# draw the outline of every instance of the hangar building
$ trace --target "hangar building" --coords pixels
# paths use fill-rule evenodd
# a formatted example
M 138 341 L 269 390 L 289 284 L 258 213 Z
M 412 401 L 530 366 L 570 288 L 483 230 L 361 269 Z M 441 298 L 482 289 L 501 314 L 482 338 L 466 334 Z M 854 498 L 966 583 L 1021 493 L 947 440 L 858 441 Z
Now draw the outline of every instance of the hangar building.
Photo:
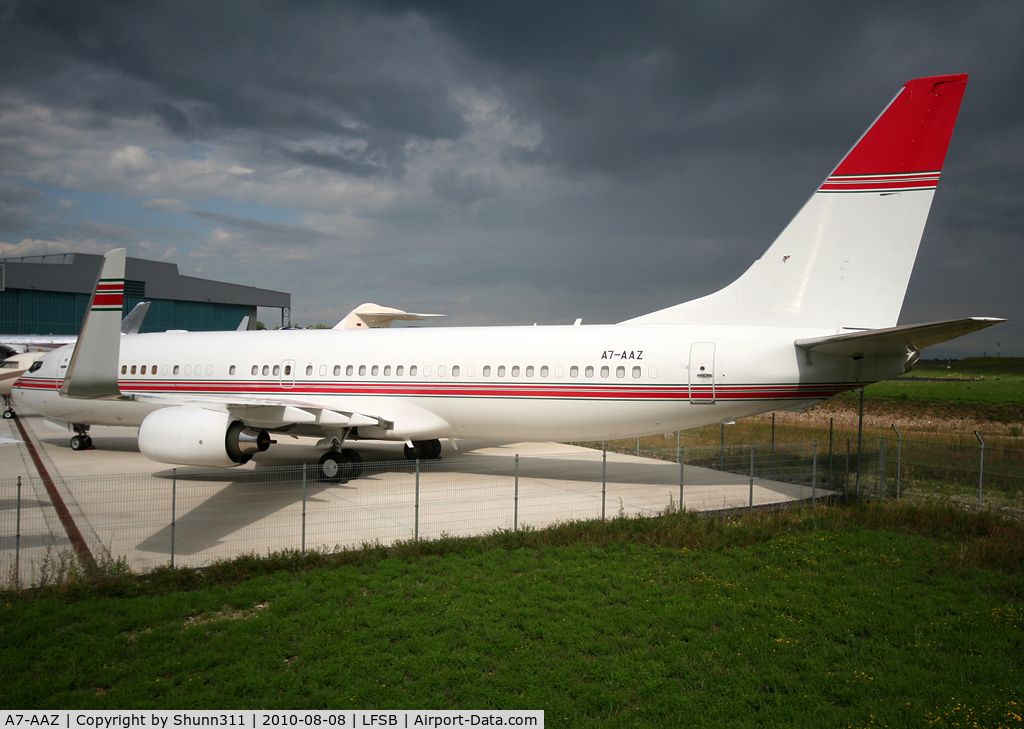
M 149 332 L 182 329 L 193 331 L 232 330 L 237 328 L 243 317 L 249 316 L 249 328 L 255 328 L 258 306 L 279 309 L 283 326 L 290 319 L 290 294 L 281 292 L 181 275 L 176 264 L 128 257 L 126 261 L 124 309 L 125 314 L 141 301 L 150 301 L 151 306 L 140 331 Z M 101 270 L 103 257 L 95 254 L 66 253 L 49 255 L 0 259 L 0 334 L 77 335 Z

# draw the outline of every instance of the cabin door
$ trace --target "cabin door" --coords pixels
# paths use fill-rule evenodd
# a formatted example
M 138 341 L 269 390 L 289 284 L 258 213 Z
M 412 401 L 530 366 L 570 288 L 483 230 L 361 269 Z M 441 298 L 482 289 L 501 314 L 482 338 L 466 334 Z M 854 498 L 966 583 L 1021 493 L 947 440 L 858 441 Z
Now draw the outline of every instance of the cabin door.
M 689 387 L 691 404 L 710 405 L 716 403 L 715 382 L 715 344 L 710 342 L 696 342 L 691 345 L 689 364 Z

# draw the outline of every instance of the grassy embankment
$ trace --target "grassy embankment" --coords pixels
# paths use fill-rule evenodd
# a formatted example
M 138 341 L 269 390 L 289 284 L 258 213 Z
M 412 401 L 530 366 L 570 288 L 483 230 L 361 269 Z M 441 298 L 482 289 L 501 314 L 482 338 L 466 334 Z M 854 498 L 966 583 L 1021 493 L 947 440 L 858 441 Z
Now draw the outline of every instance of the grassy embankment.
M 267 559 L 243 558 L 199 572 L 160 570 L 142 579 L 124 577 L 2 596 L 0 708 L 543 708 L 548 726 L 1020 726 L 1024 689 L 1024 525 L 946 508 L 876 503 L 710 520 L 673 512 L 658 518 L 567 524 L 549 530 L 375 548 L 330 556 L 286 554 Z
M 993 506 L 1024 510 L 1021 491 L 1024 479 L 1024 358 L 998 358 L 977 358 L 948 362 L 926 361 L 901 378 L 868 386 L 865 390 L 864 452 L 877 457 L 881 437 L 887 440 L 887 480 L 895 484 L 895 423 L 905 439 L 903 481 L 912 494 L 938 496 L 977 504 L 979 445 L 973 431 L 978 430 L 985 443 L 986 503 Z M 774 439 L 776 443 L 808 443 L 816 440 L 823 451 L 827 448 L 831 420 L 836 457 L 845 460 L 847 440 L 856 454 L 859 393 L 847 393 L 831 399 L 805 413 L 776 412 Z M 772 414 L 763 414 L 724 427 L 725 444 L 769 443 L 772 439 Z M 681 432 L 681 444 L 687 448 L 719 448 L 724 432 L 719 424 Z M 676 434 L 641 437 L 641 452 L 675 460 Z M 636 438 L 608 442 L 608 448 L 632 453 L 637 446 Z

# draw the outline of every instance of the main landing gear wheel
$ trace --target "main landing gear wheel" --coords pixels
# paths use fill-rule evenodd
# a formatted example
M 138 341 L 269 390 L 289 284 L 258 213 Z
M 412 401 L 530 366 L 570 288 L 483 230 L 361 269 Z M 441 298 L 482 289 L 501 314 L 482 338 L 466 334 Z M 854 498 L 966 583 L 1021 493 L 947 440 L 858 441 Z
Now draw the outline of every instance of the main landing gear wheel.
M 361 454 L 357 451 L 353 449 L 343 449 L 340 455 L 347 457 L 351 463 L 351 468 L 350 479 L 353 480 L 360 478 L 363 472 L 363 466 Z
M 70 443 L 72 450 L 78 451 L 87 450 L 92 448 L 92 440 L 90 436 L 78 434 L 72 437 Z
M 329 483 L 345 483 L 353 478 L 353 472 L 356 467 L 351 458 L 344 454 L 334 451 L 329 451 L 321 457 L 319 462 L 320 470 L 320 480 Z M 358 469 L 361 473 L 361 464 Z
M 14 416 L 14 411 L 12 409 L 8 409 L 3 411 L 3 418 L 6 419 L 10 419 Z
M 409 460 L 430 460 L 437 459 L 441 454 L 442 448 L 439 438 L 427 441 L 412 441 L 412 447 L 406 445 L 404 448 L 405 457 Z

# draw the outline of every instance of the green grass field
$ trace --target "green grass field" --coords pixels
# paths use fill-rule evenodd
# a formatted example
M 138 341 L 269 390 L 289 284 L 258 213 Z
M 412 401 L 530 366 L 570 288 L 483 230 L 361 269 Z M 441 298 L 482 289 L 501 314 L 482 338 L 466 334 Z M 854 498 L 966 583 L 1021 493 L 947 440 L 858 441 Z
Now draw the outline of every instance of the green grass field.
M 673 512 L 658 518 L 567 524 L 550 530 L 415 544 L 336 555 L 284 555 L 219 564 L 203 573 L 162 570 L 144 579 L 120 578 L 2 596 L 0 708 L 465 708 L 544 709 L 547 726 L 808 726 L 1020 726 L 1024 688 L 1024 527 L 987 514 L 973 515 L 951 509 L 879 503 L 713 519 Z

